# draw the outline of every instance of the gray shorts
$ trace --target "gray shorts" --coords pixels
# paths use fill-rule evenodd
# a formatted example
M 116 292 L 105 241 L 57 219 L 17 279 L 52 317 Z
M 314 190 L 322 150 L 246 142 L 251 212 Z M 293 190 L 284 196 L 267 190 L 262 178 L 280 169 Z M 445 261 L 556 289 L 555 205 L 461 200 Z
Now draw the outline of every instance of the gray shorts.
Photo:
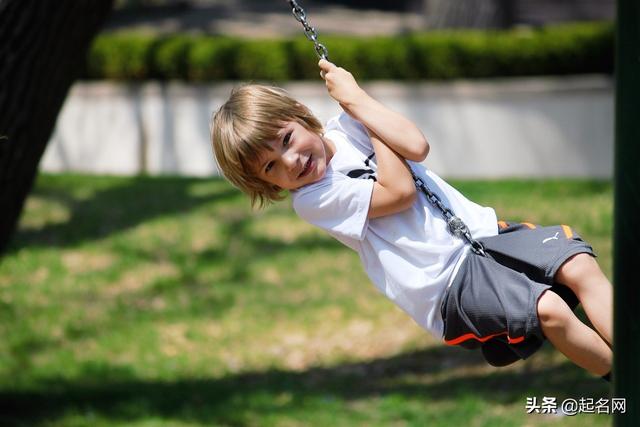
M 481 239 L 489 257 L 482 257 L 471 252 L 463 262 L 443 299 L 441 311 L 445 326 L 444 341 L 450 345 L 458 345 L 470 349 L 481 348 L 485 359 L 494 366 L 503 366 L 528 357 L 539 349 L 545 339 L 537 316 L 537 302 L 543 292 L 549 289 L 557 293 L 574 309 L 579 301 L 570 289 L 553 281 L 559 267 L 571 257 L 579 253 L 595 255 L 591 247 L 586 243 L 567 225 L 540 227 L 527 223 L 507 223 L 499 221 L 499 235 Z

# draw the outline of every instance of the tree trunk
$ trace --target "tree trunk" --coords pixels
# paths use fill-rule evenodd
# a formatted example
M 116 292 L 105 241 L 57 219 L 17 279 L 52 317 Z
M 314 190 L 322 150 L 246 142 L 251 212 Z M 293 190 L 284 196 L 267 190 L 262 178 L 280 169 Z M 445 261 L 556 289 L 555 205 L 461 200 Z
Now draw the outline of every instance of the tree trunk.
M 0 252 L 6 249 L 9 240 L 15 229 L 22 208 L 36 176 L 38 165 L 56 122 L 56 118 L 71 85 L 83 68 L 86 53 L 94 36 L 100 28 L 112 7 L 112 0 L 46 0 L 0 0 Z

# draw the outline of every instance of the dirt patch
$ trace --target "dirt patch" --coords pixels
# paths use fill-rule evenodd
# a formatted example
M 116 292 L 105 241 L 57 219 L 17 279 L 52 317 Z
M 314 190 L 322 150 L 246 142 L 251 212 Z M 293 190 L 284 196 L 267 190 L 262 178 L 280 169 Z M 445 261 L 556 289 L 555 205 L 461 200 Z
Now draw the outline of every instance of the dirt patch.
M 92 253 L 85 250 L 74 250 L 63 252 L 61 257 L 62 263 L 69 273 L 74 274 L 81 274 L 101 271 L 105 270 L 113 265 L 117 258 L 115 255 L 104 252 Z
M 105 296 L 112 297 L 138 292 L 162 277 L 176 277 L 179 273 L 178 269 L 172 264 L 166 261 L 160 261 L 162 262 L 143 264 L 138 266 L 134 269 L 125 272 L 118 281 L 105 287 L 103 293 Z

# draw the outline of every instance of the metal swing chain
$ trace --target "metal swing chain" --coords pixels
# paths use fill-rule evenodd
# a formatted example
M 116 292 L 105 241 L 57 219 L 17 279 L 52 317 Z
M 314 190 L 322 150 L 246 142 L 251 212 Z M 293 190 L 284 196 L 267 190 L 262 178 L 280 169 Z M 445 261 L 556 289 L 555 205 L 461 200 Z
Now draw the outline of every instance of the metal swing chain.
M 301 23 L 304 29 L 304 33 L 308 40 L 312 41 L 314 44 L 314 48 L 317 56 L 321 59 L 328 59 L 328 51 L 326 47 L 318 41 L 318 37 L 316 32 L 314 28 L 310 26 L 306 19 L 306 15 L 305 11 L 301 8 L 295 0 L 287 0 L 290 5 L 292 9 L 292 13 L 297 21 Z
M 430 203 L 440 211 L 446 222 L 450 232 L 457 237 L 465 240 L 469 244 L 472 251 L 477 254 L 485 257 L 487 256 L 483 245 L 472 237 L 471 233 L 467 225 L 448 208 L 447 208 L 439 197 L 429 189 L 422 179 L 418 178 L 412 170 L 410 171 L 415 182 L 416 187 L 420 189 L 425 195 Z
M 411 173 L 416 185 L 425 195 L 428 201 L 439 210 L 444 218 L 451 233 L 455 236 L 466 240 L 470 245 L 473 252 L 482 256 L 486 256 L 483 245 L 473 238 L 466 224 L 442 203 L 441 199 L 429 189 L 423 181 L 415 175 L 411 169 Z M 306 13 L 298 4 L 296 0 L 287 0 L 292 8 L 292 13 L 298 22 L 302 24 L 304 28 L 304 33 L 308 40 L 313 41 L 315 50 L 318 57 L 322 59 L 328 59 L 328 51 L 326 47 L 318 41 L 318 37 L 314 28 L 310 26 L 306 19 Z

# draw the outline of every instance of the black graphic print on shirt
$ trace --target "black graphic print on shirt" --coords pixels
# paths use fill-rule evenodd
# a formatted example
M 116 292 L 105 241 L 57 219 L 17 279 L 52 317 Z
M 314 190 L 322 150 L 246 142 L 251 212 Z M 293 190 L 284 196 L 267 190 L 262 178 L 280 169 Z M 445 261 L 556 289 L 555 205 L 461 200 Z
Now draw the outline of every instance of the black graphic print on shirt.
M 365 168 L 361 169 L 354 169 L 348 172 L 347 176 L 351 178 L 370 179 L 377 181 L 376 175 L 376 171 L 371 168 L 373 166 L 371 160 L 375 157 L 375 153 L 372 153 L 364 162 Z

